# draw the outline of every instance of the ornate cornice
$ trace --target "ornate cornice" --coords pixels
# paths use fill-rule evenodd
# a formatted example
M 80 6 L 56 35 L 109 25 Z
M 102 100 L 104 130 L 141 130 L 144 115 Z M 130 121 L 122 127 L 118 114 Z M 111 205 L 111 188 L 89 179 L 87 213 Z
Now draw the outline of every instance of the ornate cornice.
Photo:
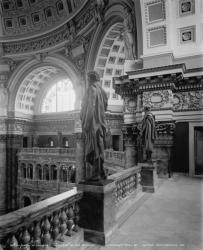
M 160 67 L 151 69 L 137 70 L 138 71 L 128 72 L 128 76 L 114 78 L 114 88 L 117 94 L 121 95 L 122 97 L 126 97 L 136 95 L 144 92 L 162 90 L 170 89 L 174 92 L 192 91 L 203 90 L 203 76 L 199 74 L 199 69 L 196 70 L 197 76 L 194 75 L 195 71 L 187 70 L 181 72 L 179 69 L 185 69 L 184 65 L 176 65 L 164 67 Z M 189 76 L 192 72 L 194 76 Z M 178 69 L 178 71 L 174 72 L 175 69 Z M 148 72 L 152 76 L 147 75 Z M 142 75 L 146 73 L 146 76 Z

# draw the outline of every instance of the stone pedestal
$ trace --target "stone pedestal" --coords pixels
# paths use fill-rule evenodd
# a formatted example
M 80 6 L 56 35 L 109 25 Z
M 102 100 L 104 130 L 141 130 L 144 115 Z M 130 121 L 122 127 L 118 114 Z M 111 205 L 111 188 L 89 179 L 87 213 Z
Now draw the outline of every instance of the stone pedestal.
M 154 193 L 157 187 L 157 175 L 155 166 L 151 163 L 139 163 L 139 164 L 141 167 L 141 180 L 142 190 L 143 192 Z
M 136 165 L 136 161 L 137 153 L 135 144 L 132 144 L 126 143 L 126 151 L 125 149 L 126 155 L 126 163 L 125 168 L 130 168 Z
M 75 133 L 76 145 L 76 183 L 78 183 L 83 180 L 84 180 L 86 174 L 85 173 L 85 162 L 84 155 L 85 155 L 84 151 L 85 147 L 84 142 L 84 137 L 82 133 Z
M 80 227 L 84 228 L 84 240 L 93 243 L 102 245 L 106 245 L 110 240 L 115 228 L 115 199 L 114 195 L 115 189 L 115 182 L 112 180 L 104 180 L 99 182 L 87 181 L 79 184 L 78 189 L 83 191 L 84 193 L 83 197 L 80 202 Z

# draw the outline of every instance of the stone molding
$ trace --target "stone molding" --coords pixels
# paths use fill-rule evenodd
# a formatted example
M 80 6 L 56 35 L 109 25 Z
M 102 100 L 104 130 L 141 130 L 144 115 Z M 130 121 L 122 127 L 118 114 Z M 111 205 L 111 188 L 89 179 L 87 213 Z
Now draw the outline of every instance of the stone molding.
M 43 50 L 59 45 L 66 43 L 71 43 L 75 37 L 82 33 L 82 29 L 84 29 L 87 24 L 93 21 L 95 17 L 95 13 L 94 6 L 91 5 L 91 3 L 88 3 L 87 7 L 83 8 L 83 10 L 77 16 L 73 18 L 62 26 L 48 34 L 44 35 L 43 36 L 18 42 L 7 42 L 3 43 L 3 48 L 5 56 L 6 55 L 12 55 L 19 54 L 30 53 Z

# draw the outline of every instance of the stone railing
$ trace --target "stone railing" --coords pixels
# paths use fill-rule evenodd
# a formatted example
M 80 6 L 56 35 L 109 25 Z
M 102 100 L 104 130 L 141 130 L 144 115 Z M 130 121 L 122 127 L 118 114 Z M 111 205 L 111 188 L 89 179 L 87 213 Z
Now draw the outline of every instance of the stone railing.
M 23 188 L 28 188 L 36 190 L 37 189 L 42 189 L 54 191 L 60 189 L 66 188 L 66 190 L 71 189 L 73 187 L 75 187 L 75 183 L 68 182 L 64 182 L 60 180 L 39 180 L 25 179 L 20 177 L 19 180 L 21 186 L 23 186 Z
M 71 154 L 71 155 L 75 154 L 76 150 L 75 148 L 42 148 L 35 147 L 31 148 L 22 148 L 19 152 L 19 153 L 28 154 L 43 154 L 41 155 L 48 154 L 54 155 L 63 154 Z
M 113 149 L 109 149 L 104 151 L 104 156 L 105 162 L 110 163 L 115 165 L 116 164 L 120 166 L 123 166 L 124 167 L 126 163 L 126 156 L 125 152 L 119 151 L 113 151 Z
M 109 176 L 108 178 L 111 179 L 115 180 L 116 187 L 115 192 L 115 196 L 116 202 L 117 204 L 124 199 L 129 196 L 134 192 L 139 190 L 140 178 L 140 174 L 141 168 L 139 167 L 132 167 L 134 168 L 127 169 L 115 174 Z
M 0 216 L 0 249 L 40 249 L 44 246 L 50 246 L 57 247 L 57 240 L 64 241 L 65 235 L 72 236 L 73 232 L 77 232 L 79 230 L 78 226 L 79 218 L 79 207 L 78 203 L 82 197 L 82 192 L 77 192 L 75 188 L 69 191 L 37 203 L 28 207 L 23 208 L 2 216 Z

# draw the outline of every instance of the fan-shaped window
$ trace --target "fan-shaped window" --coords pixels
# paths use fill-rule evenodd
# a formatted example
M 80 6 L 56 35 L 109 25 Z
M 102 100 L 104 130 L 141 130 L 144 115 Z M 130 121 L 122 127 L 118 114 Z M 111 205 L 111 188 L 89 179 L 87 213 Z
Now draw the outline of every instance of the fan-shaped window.
M 56 112 L 69 111 L 74 109 L 75 97 L 75 93 L 73 87 L 73 86 L 70 80 L 66 79 L 66 80 L 58 82 L 53 86 L 51 88 L 47 93 L 43 101 L 42 106 L 42 113 Z

